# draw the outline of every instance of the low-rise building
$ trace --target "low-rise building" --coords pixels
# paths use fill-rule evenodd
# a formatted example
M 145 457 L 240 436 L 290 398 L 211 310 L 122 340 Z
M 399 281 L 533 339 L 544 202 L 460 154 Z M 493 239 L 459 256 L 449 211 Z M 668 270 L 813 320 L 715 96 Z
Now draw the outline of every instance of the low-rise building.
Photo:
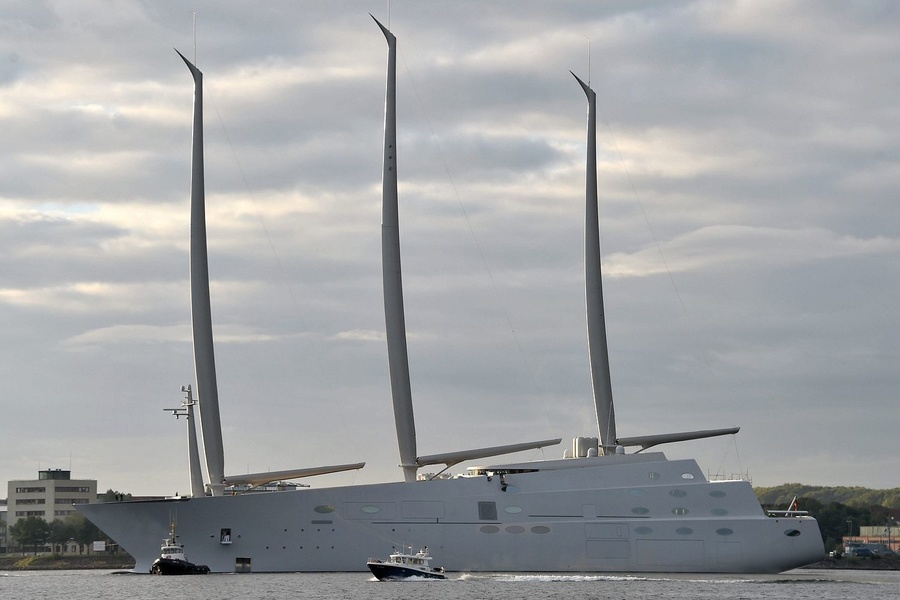
M 49 522 L 59 518 L 63 518 L 76 512 L 74 505 L 93 503 L 97 501 L 97 481 L 86 479 L 71 479 L 71 471 L 58 469 L 39 471 L 37 480 L 13 480 L 8 482 L 7 509 L 7 528 L 14 526 L 17 521 L 32 516 L 39 517 Z
M 7 535 L 7 499 L 0 499 L 0 554 L 6 553 L 8 548 Z
M 844 552 L 849 555 L 860 555 L 860 549 L 876 554 L 893 553 L 900 553 L 900 524 L 892 517 L 885 525 L 871 526 L 863 526 L 859 527 L 860 532 L 858 536 L 844 536 Z

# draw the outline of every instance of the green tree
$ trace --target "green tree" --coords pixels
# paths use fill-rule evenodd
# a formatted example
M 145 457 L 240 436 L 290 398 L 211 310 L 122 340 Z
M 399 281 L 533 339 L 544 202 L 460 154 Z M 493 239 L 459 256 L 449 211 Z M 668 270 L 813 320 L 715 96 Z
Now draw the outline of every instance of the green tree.
M 32 516 L 24 519 L 21 519 L 9 528 L 9 534 L 16 542 L 21 547 L 25 547 L 32 546 L 36 556 L 38 547 L 46 544 L 50 538 L 51 532 L 51 525 L 39 517 Z
M 53 552 L 56 553 L 61 551 L 59 547 L 65 545 L 68 541 L 74 537 L 74 529 L 68 521 L 56 519 L 50 523 L 50 530 L 49 541 L 53 546 Z
M 66 518 L 71 521 L 74 532 L 72 536 L 79 545 L 80 552 L 84 553 L 84 547 L 97 540 L 107 539 L 106 535 L 102 533 L 100 529 L 82 515 L 78 514 L 73 514 Z

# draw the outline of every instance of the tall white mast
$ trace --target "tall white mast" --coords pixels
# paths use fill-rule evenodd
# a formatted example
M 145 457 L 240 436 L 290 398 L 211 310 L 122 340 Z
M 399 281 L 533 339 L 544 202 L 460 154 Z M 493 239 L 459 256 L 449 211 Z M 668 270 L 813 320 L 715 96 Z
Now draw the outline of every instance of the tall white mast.
M 191 384 L 181 388 L 185 395 L 181 407 L 172 409 L 165 409 L 173 414 L 178 419 L 181 415 L 186 417 L 189 465 L 191 497 L 200 497 L 205 495 L 205 491 L 198 446 L 194 415 L 194 407 L 196 403 L 193 399 Z
M 211 316 L 205 214 L 205 195 L 203 149 L 202 72 L 178 51 L 191 73 L 194 81 L 194 98 L 191 179 L 191 235 L 190 254 L 191 306 L 197 400 L 210 489 L 213 495 L 222 495 L 224 487 L 224 456 L 216 377 Z
M 584 252 L 588 341 L 592 386 L 601 448 L 606 453 L 613 453 L 617 442 L 617 437 L 611 383 L 602 286 L 599 225 L 596 135 L 596 93 L 573 73 L 587 96 L 588 106 L 586 176 L 586 199 Z
M 196 403 L 193 401 L 191 385 L 181 387 L 186 396 L 183 404 L 186 408 L 186 414 L 188 433 L 189 457 L 189 468 L 192 497 L 204 496 L 205 492 L 203 481 L 194 414 L 195 416 L 194 407 Z
M 375 18 L 388 43 L 388 59 L 385 104 L 383 175 L 382 258 L 384 303 L 389 366 L 395 423 L 398 439 L 401 465 L 405 481 L 415 481 L 417 470 L 416 434 L 411 392 L 402 287 L 398 209 L 396 127 L 396 37 Z

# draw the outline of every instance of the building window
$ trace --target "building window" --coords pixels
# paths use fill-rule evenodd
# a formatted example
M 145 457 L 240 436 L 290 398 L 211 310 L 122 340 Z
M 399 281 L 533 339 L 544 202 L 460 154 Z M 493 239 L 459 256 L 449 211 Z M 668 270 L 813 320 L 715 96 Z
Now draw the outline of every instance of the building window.
M 46 493 L 46 487 L 19 487 L 15 489 L 17 494 L 28 493 Z
M 56 490 L 57 493 L 64 492 L 86 493 L 90 493 L 90 487 L 57 487 Z
M 16 499 L 15 504 L 18 505 L 42 505 L 46 502 L 44 498 L 33 498 L 31 499 Z
M 46 516 L 44 511 L 16 511 L 15 516 L 18 517 L 28 517 L 33 516 L 42 517 Z
M 55 500 L 55 504 L 60 505 L 83 504 L 88 504 L 90 499 L 84 498 L 58 498 Z

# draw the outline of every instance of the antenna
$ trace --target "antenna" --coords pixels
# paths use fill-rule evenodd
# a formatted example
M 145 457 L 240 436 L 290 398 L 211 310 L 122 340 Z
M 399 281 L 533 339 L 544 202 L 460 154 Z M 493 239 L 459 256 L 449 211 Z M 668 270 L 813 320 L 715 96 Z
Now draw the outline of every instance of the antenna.
M 197 39 L 196 32 L 197 34 L 196 18 L 197 14 L 193 11 L 192 16 L 193 42 L 193 61 L 194 65 L 197 65 Z

